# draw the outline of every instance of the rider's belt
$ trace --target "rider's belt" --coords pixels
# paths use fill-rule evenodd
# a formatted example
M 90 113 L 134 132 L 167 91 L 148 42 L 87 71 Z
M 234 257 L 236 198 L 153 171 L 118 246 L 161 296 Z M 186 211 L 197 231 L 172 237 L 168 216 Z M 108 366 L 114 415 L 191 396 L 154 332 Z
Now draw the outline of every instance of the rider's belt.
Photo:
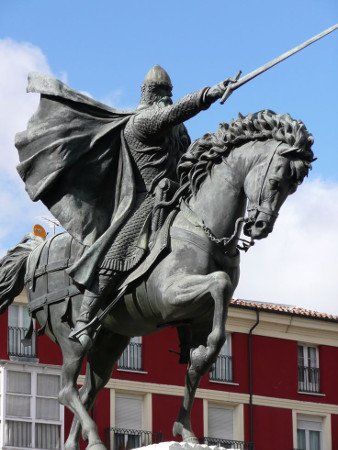
M 229 255 L 223 252 L 219 246 L 215 243 L 211 241 L 207 238 L 200 236 L 190 231 L 181 228 L 175 227 L 171 227 L 170 234 L 172 238 L 184 241 L 192 244 L 196 246 L 206 253 L 210 254 L 217 263 L 223 268 L 234 268 L 239 267 L 240 261 L 240 254 L 238 250 L 235 255 Z

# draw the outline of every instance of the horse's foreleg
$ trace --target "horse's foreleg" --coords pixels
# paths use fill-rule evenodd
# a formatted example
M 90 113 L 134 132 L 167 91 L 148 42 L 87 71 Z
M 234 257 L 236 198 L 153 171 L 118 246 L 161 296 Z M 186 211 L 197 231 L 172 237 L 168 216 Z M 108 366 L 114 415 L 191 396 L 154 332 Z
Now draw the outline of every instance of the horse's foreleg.
M 114 364 L 118 359 L 129 342 L 129 338 L 106 331 L 102 329 L 95 340 L 93 346 L 88 354 L 87 359 L 86 374 L 84 383 L 79 392 L 81 401 L 88 412 L 93 405 L 98 393 L 106 384 L 110 379 Z M 80 422 L 76 416 L 74 416 L 70 432 L 65 445 L 65 450 L 79 450 L 78 443 L 81 431 L 81 426 Z
M 174 436 L 181 435 L 184 441 L 198 443 L 198 442 L 191 428 L 191 411 L 196 391 L 202 376 L 210 369 L 211 365 L 215 362 L 219 352 L 225 340 L 225 319 L 227 310 L 227 306 L 233 292 L 233 286 L 229 277 L 225 272 L 215 272 L 211 274 L 203 276 L 199 275 L 186 276 L 175 285 L 172 285 L 171 291 L 179 295 L 176 298 L 183 298 L 188 302 L 203 300 L 207 294 L 211 296 L 214 302 L 214 309 L 212 329 L 211 333 L 207 336 L 206 345 L 202 345 L 191 350 L 190 359 L 190 363 L 187 371 L 184 398 L 177 420 L 174 424 L 173 429 Z M 180 285 L 183 292 L 179 293 Z

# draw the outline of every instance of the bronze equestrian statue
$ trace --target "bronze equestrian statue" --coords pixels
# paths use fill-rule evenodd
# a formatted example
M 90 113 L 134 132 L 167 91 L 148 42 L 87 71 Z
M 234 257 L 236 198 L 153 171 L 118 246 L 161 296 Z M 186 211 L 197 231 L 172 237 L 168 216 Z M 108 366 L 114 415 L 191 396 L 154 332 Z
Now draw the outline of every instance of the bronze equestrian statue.
M 81 330 L 94 316 L 106 298 L 111 297 L 116 287 L 144 257 L 148 247 L 147 239 L 151 230 L 151 217 L 156 197 L 161 197 L 159 182 L 165 179 L 176 181 L 176 170 L 179 159 L 189 146 L 190 139 L 183 122 L 204 110 L 223 95 L 230 81 L 187 95 L 173 105 L 172 99 L 172 85 L 169 75 L 159 66 L 155 66 L 148 72 L 142 85 L 140 104 L 134 113 L 118 112 L 78 94 L 56 80 L 32 74 L 29 81 L 29 91 L 42 93 L 39 111 L 31 120 L 27 131 L 17 135 L 16 145 L 19 151 L 20 159 L 18 170 L 32 199 L 43 201 L 71 235 L 80 242 L 88 247 L 68 272 L 74 281 L 85 288 L 80 314 L 70 337 L 79 339 L 87 350 L 91 345 L 91 329 Z M 43 163 L 48 158 L 48 166 Z
M 58 399 L 74 413 L 74 420 L 64 450 L 78 450 L 81 430 L 90 450 L 105 450 L 89 412 L 98 392 L 110 378 L 113 367 L 132 337 L 152 333 L 169 326 L 176 327 L 181 341 L 180 363 L 188 364 L 184 399 L 172 432 L 189 442 L 197 442 L 190 423 L 191 408 L 200 379 L 214 363 L 225 340 L 225 323 L 228 305 L 239 280 L 239 249 L 247 250 L 255 240 L 267 237 L 272 230 L 280 208 L 288 195 L 294 192 L 307 174 L 314 159 L 312 149 L 313 139 L 301 121 L 266 110 L 238 118 L 229 123 L 222 123 L 215 133 L 207 134 L 191 144 L 183 122 L 206 109 L 234 84 L 238 77 L 184 97 L 176 103 L 171 102 L 171 79 L 161 67 L 155 66 L 148 74 L 143 85 L 140 105 L 134 113 L 117 111 L 69 88 L 58 80 L 38 75 L 30 77 L 29 91 L 41 93 L 39 109 L 30 121 L 25 132 L 18 134 L 16 143 L 20 158 L 18 169 L 32 200 L 42 200 L 67 231 L 44 242 L 40 239 L 25 239 L 0 261 L 0 308 L 5 309 L 25 285 L 28 293 L 30 313 L 37 319 L 43 331 L 60 346 L 63 354 L 62 387 Z M 85 355 L 87 362 L 85 384 L 78 391 L 76 383 Z M 240 238 L 242 228 L 250 241 Z

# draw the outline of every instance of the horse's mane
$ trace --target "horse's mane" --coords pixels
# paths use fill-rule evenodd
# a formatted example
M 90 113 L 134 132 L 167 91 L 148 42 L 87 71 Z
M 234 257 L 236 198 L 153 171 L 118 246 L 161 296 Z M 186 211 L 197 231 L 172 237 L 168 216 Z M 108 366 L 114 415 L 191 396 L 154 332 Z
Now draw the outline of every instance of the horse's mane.
M 297 159 L 304 161 L 306 170 L 310 169 L 310 164 L 313 160 L 314 155 L 311 148 L 314 141 L 313 137 L 307 130 L 303 122 L 294 119 L 288 114 L 277 114 L 270 110 L 265 110 L 245 116 L 239 115 L 239 117 L 229 123 L 221 123 L 218 129 L 215 133 L 208 133 L 191 144 L 186 153 L 182 156 L 177 169 L 181 187 L 185 187 L 183 196 L 196 193 L 199 187 L 211 170 L 213 166 L 221 161 L 223 157 L 227 156 L 233 148 L 254 140 L 261 140 L 274 139 L 287 144 L 292 148 L 297 155 Z

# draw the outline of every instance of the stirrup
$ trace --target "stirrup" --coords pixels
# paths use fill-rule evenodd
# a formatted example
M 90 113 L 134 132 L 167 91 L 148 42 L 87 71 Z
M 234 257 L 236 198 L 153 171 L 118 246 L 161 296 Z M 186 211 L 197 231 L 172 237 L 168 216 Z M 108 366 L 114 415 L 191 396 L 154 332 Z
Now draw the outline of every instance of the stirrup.
M 69 339 L 73 341 L 78 342 L 83 346 L 86 351 L 90 349 L 92 346 L 92 339 L 90 335 L 89 334 L 89 330 L 90 329 L 86 328 L 87 324 L 86 322 L 77 321 L 75 326 L 74 328 L 69 335 Z M 79 325 L 81 322 L 81 326 Z

